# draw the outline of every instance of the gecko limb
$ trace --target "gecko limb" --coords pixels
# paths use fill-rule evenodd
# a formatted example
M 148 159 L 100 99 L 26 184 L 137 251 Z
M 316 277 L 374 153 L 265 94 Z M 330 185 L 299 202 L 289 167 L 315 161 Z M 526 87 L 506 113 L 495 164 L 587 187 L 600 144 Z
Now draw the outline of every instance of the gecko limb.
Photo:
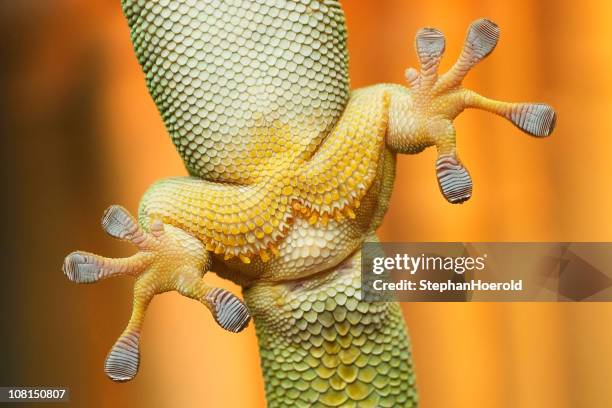
M 112 237 L 130 242 L 136 246 L 139 251 L 131 257 L 118 259 L 108 258 L 85 252 L 74 252 L 66 257 L 63 268 L 64 272 L 71 281 L 78 283 L 91 283 L 117 276 L 135 276 L 132 314 L 125 329 L 110 351 L 105 363 L 105 372 L 114 381 L 129 381 L 137 374 L 140 359 L 139 344 L 141 330 L 148 305 L 155 295 L 174 290 L 187 297 L 197 300 L 206 306 L 221 327 L 232 332 L 239 332 L 247 326 L 250 320 L 249 312 L 241 300 L 226 290 L 209 286 L 202 279 L 210 264 L 210 257 L 200 241 L 178 228 L 155 221 L 146 232 L 125 209 L 119 206 L 111 206 L 105 213 L 102 219 L 102 227 Z
M 436 173 L 440 189 L 445 198 L 452 203 L 462 203 L 472 196 L 472 180 L 468 171 L 462 163 L 457 152 L 455 129 L 452 122 L 465 108 L 474 108 L 484 110 L 506 118 L 524 132 L 537 137 L 548 136 L 553 131 L 556 121 L 555 111 L 548 104 L 538 103 L 510 103 L 486 98 L 473 91 L 463 87 L 462 82 L 470 70 L 493 51 L 499 39 L 499 27 L 488 19 L 480 19 L 473 22 L 469 27 L 463 48 L 456 62 L 448 72 L 439 77 L 438 70 L 445 47 L 445 39 L 443 34 L 435 28 L 424 28 L 418 31 L 415 41 L 415 46 L 420 66 L 418 70 L 410 67 L 406 72 L 406 79 L 409 84 L 412 97 L 409 104 L 391 112 L 391 134 L 387 142 L 393 150 L 404 153 L 416 153 L 429 146 L 435 145 L 439 153 L 436 163 Z

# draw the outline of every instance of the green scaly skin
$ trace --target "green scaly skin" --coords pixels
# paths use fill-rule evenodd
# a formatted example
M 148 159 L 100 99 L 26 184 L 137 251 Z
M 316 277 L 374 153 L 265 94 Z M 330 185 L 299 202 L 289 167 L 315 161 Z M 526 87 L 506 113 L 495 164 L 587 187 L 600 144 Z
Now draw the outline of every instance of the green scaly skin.
M 269 407 L 306 407 L 315 406 L 405 407 L 417 406 L 417 397 L 409 344 L 403 317 L 398 303 L 371 303 L 360 301 L 360 253 L 358 252 L 330 272 L 299 281 L 272 284 L 261 283 L 245 291 L 245 299 L 255 320 Z
M 141 200 L 138 221 L 119 205 L 108 208 L 102 220 L 103 229 L 113 237 L 133 243 L 139 252 L 126 259 L 107 258 L 85 252 L 74 252 L 65 259 L 64 272 L 72 282 L 90 283 L 122 274 L 136 277 L 131 320 L 107 356 L 105 371 L 113 381 L 130 381 L 138 372 L 140 334 L 147 306 L 155 294 L 174 290 L 205 305 L 222 328 L 239 333 L 254 317 L 259 344 L 268 404 L 272 407 L 307 406 L 416 407 L 417 397 L 405 324 L 398 303 L 362 302 L 360 286 L 360 248 L 364 241 L 376 241 L 375 233 L 388 207 L 395 175 L 396 153 L 414 154 L 434 145 L 438 150 L 436 173 L 442 194 L 450 203 L 462 203 L 472 195 L 471 178 L 457 155 L 453 119 L 466 108 L 478 108 L 503 116 L 532 136 L 548 136 L 554 127 L 555 113 L 548 105 L 496 102 L 460 86 L 467 72 L 494 49 L 500 33 L 495 23 L 480 19 L 471 24 L 462 53 L 451 70 L 438 78 L 438 67 L 446 44 L 442 33 L 434 29 L 419 30 L 415 43 L 421 70 L 410 69 L 405 73 L 409 87 L 383 84 L 350 92 L 344 14 L 338 0 L 121 0 L 135 49 L 151 94 L 191 177 L 165 179 L 152 185 Z M 241 285 L 247 306 L 228 291 L 208 286 L 201 278 L 210 270 Z

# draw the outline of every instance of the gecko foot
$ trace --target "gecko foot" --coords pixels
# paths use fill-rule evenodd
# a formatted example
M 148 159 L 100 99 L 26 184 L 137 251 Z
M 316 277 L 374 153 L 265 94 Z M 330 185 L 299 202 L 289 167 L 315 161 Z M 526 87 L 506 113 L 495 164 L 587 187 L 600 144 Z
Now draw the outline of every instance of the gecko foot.
M 210 255 L 199 240 L 182 230 L 158 221 L 153 222 L 148 231 L 144 231 L 124 208 L 112 205 L 105 213 L 102 219 L 102 227 L 112 237 L 128 241 L 135 245 L 139 251 L 131 257 L 118 259 L 103 257 L 85 252 L 75 252 L 67 256 L 64 262 L 63 269 L 69 280 L 78 283 L 91 283 L 111 277 L 126 275 L 135 277 L 132 314 L 126 328 L 109 353 L 105 363 L 105 372 L 113 381 L 128 381 L 134 378 L 138 370 L 140 358 L 139 347 L 140 333 L 147 307 L 154 296 L 174 289 L 183 295 L 201 302 L 210 310 L 218 324 L 225 329 L 232 332 L 239 332 L 247 326 L 250 320 L 250 314 L 242 301 L 225 289 L 212 287 L 203 282 L 203 276 L 210 266 Z
M 438 76 L 440 61 L 445 49 L 445 37 L 439 30 L 432 28 L 420 29 L 416 36 L 415 46 L 421 69 L 410 68 L 405 72 L 412 96 L 412 109 L 416 112 L 414 121 L 416 146 L 436 145 L 438 152 L 438 159 L 436 163 L 436 170 L 439 186 L 446 199 L 452 203 L 460 203 L 470 198 L 472 193 L 472 181 L 468 171 L 461 162 L 456 151 L 455 130 L 452 122 L 465 108 L 474 108 L 488 111 L 506 118 L 523 131 L 533 136 L 542 137 L 550 135 L 555 126 L 556 114 L 551 106 L 541 103 L 510 103 L 489 99 L 462 87 L 463 80 L 471 69 L 493 51 L 498 42 L 500 30 L 496 24 L 486 19 L 478 19 L 470 25 L 461 54 L 452 68 L 443 75 Z M 405 145 L 403 150 L 409 150 L 411 140 L 400 140 Z

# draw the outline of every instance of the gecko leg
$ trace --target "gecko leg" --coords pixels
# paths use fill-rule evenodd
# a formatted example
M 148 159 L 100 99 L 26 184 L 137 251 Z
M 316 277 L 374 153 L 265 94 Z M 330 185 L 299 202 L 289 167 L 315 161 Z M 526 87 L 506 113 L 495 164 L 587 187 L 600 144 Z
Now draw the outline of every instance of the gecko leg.
M 410 86 L 410 102 L 391 112 L 390 120 L 392 131 L 388 143 L 396 150 L 403 153 L 417 153 L 427 146 L 436 145 L 438 152 L 436 170 L 439 187 L 445 198 L 452 203 L 460 203 L 470 198 L 472 193 L 472 181 L 468 171 L 463 165 L 457 153 L 455 129 L 452 122 L 465 108 L 474 108 L 484 110 L 506 118 L 524 132 L 537 137 L 544 137 L 549 135 L 555 127 L 556 117 L 555 111 L 548 105 L 541 103 L 509 103 L 486 98 L 471 90 L 465 89 L 462 85 L 463 80 L 471 69 L 493 51 L 499 39 L 499 27 L 494 23 L 485 19 L 478 19 L 470 25 L 461 54 L 451 69 L 443 75 L 438 75 L 439 64 L 445 49 L 445 37 L 439 30 L 432 28 L 421 29 L 416 35 L 415 46 L 421 69 L 409 68 L 406 72 L 406 78 Z M 411 115 L 406 114 L 406 109 L 410 109 Z
M 126 210 L 119 206 L 111 206 L 105 213 L 102 219 L 102 227 L 112 237 L 131 242 L 140 250 L 131 257 L 119 259 L 107 258 L 85 252 L 74 252 L 66 257 L 63 269 L 69 280 L 78 283 L 92 283 L 115 276 L 135 276 L 132 313 L 127 326 L 110 351 L 105 364 L 105 372 L 114 381 L 127 381 L 133 379 L 137 372 L 140 360 L 139 345 L 140 334 L 147 307 L 155 295 L 174 290 L 205 305 L 211 312 L 219 325 L 229 331 L 238 332 L 244 329 L 250 320 L 250 316 L 243 302 L 227 290 L 208 286 L 202 279 L 205 272 L 209 270 L 211 259 L 209 254 L 199 240 L 182 230 L 158 221 L 153 222 L 147 231 L 143 230 Z

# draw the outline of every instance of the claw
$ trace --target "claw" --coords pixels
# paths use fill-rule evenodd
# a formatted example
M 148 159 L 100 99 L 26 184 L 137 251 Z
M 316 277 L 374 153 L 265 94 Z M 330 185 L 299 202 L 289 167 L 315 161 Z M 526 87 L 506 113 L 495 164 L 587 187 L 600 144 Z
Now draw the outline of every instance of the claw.
M 238 332 L 246 328 L 250 320 L 250 314 L 242 301 L 225 289 L 210 287 L 202 279 L 210 264 L 210 256 L 201 242 L 184 231 L 158 221 L 152 223 L 146 233 L 123 207 L 111 206 L 102 216 L 102 227 L 110 235 L 118 239 L 129 241 L 138 247 L 140 251 L 131 257 L 120 259 L 107 258 L 85 252 L 74 252 L 67 256 L 64 262 L 63 269 L 69 280 L 78 283 L 91 283 L 114 276 L 129 275 L 137 277 L 134 286 L 133 305 L 131 317 L 125 329 L 108 354 L 105 364 L 105 373 L 114 381 L 128 381 L 134 378 L 138 370 L 140 359 L 139 343 L 141 330 L 147 308 L 153 297 L 157 294 L 173 290 L 201 302 L 208 308 L 219 325 L 228 331 Z

